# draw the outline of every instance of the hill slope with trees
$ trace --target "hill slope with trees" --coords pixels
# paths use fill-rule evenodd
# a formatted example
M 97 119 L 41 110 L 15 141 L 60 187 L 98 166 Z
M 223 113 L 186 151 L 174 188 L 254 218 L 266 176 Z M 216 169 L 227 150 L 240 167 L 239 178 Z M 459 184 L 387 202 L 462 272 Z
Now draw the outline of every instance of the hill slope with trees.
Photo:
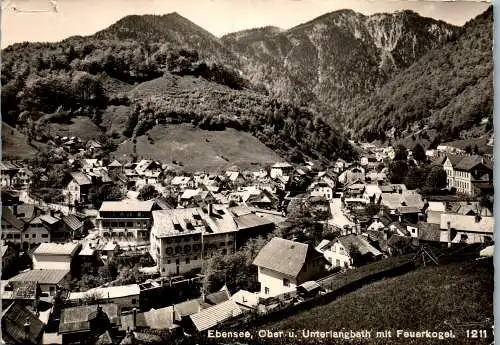
M 403 72 L 397 75 L 372 96 L 360 101 L 360 106 L 346 121 L 347 126 L 361 137 L 369 140 L 384 139 L 387 132 L 394 128 L 401 130 L 435 129 L 441 135 L 441 141 L 458 139 L 461 132 L 463 136 L 478 136 L 492 130 L 493 103 L 493 56 L 492 52 L 493 36 L 493 10 L 491 9 L 465 24 L 462 34 L 455 40 L 438 49 L 432 50 Z M 480 122 L 485 118 L 489 119 L 485 127 Z

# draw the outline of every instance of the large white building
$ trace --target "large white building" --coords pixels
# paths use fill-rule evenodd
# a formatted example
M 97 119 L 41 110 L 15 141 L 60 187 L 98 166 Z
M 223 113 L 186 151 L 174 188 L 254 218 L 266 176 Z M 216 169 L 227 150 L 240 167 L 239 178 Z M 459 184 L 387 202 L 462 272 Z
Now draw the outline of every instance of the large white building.
M 151 255 L 157 264 L 162 275 L 176 275 L 185 273 L 193 269 L 202 267 L 202 260 L 212 257 L 215 253 L 230 254 L 236 250 L 236 233 L 238 229 L 237 225 L 228 209 L 221 205 L 210 205 L 204 207 L 153 211 L 153 225 L 151 230 L 150 241 L 151 245 L 150 250 Z
M 229 208 L 219 204 L 210 204 L 206 206 L 190 208 L 153 211 L 153 224 L 150 239 L 150 253 L 160 269 L 161 274 L 166 276 L 186 273 L 191 270 L 201 268 L 205 260 L 218 253 L 223 255 L 230 254 L 246 242 L 248 238 L 266 234 L 273 230 L 275 226 L 274 222 L 266 217 L 258 214 L 247 207 L 241 206 Z
M 449 155 L 444 159 L 443 168 L 447 175 L 447 188 L 456 188 L 457 192 L 467 194 L 475 197 L 483 192 L 489 193 L 488 192 L 492 191 L 493 170 L 492 163 L 479 156 L 455 156 Z

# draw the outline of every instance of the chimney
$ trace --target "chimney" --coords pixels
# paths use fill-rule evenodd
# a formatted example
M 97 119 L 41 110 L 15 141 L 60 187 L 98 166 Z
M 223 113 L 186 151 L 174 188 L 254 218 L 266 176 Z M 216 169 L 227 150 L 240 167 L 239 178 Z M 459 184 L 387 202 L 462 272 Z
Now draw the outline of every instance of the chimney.
M 213 205 L 214 204 L 210 203 L 208 205 L 208 215 L 211 216 L 213 215 Z
M 451 223 L 449 220 L 447 223 L 448 239 L 448 248 L 452 247 L 451 246 Z
M 133 308 L 133 317 L 132 330 L 136 330 L 136 322 L 137 312 L 137 308 Z

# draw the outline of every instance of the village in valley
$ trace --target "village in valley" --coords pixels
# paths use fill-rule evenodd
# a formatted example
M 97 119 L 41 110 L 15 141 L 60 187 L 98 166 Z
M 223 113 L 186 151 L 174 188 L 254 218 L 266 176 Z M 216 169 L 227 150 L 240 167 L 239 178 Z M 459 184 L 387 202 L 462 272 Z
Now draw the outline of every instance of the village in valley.
M 351 162 L 339 158 L 333 163 L 311 161 L 301 164 L 279 161 L 248 169 L 234 165 L 211 171 L 188 171 L 176 162 L 160 162 L 141 156 L 132 161 L 110 156 L 105 143 L 94 140 L 84 142 L 76 137 L 55 137 L 55 148 L 28 161 L 1 161 L 2 233 L 2 338 L 17 344 L 110 344 L 161 343 L 169 339 L 184 338 L 218 328 L 236 329 L 243 322 L 249 324 L 284 308 L 315 304 L 317 299 L 328 298 L 344 287 L 367 277 L 415 265 L 439 265 L 440 251 L 475 246 L 484 256 L 491 256 L 494 237 L 494 220 L 492 212 L 493 169 L 492 156 L 444 145 L 426 151 L 418 144 L 409 149 L 401 145 L 382 147 L 356 142 L 359 153 Z M 408 178 L 409 168 L 429 171 L 424 180 Z

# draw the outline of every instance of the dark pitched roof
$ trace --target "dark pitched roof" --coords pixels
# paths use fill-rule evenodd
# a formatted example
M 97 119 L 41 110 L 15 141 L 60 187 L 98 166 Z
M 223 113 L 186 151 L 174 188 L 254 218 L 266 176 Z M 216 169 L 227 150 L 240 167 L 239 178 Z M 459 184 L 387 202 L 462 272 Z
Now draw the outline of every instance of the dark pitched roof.
M 66 308 L 62 310 L 60 318 L 59 333 L 69 333 L 90 330 L 90 320 L 96 317 L 98 309 L 98 305 L 84 305 L 86 306 L 81 306 Z M 117 304 L 110 303 L 108 304 L 104 304 L 99 306 L 109 319 L 111 324 L 115 325 L 119 324 L 119 308 Z
M 91 181 L 87 175 L 81 172 L 72 172 L 70 174 L 73 180 L 79 185 L 90 185 L 91 183 Z
M 292 241 L 277 237 L 273 237 L 261 250 L 253 262 L 254 265 L 258 266 L 293 277 L 296 277 L 302 269 L 308 256 L 321 256 L 323 255 L 306 244 Z
M 456 166 L 454 164 L 454 168 L 458 170 L 469 171 L 479 164 L 482 164 L 490 169 L 492 169 L 492 163 L 488 161 L 482 157 L 478 155 L 475 155 L 471 156 L 466 156 L 462 158 Z
M 75 216 L 73 215 L 69 215 L 62 218 L 63 222 L 71 229 L 75 231 L 83 226 L 83 223 Z
M 2 206 L 2 220 L 10 224 L 15 228 L 19 230 L 23 230 L 24 228 L 24 222 L 16 217 L 13 213 L 10 208 L 4 206 L 3 208 Z
M 1 324 L 2 328 L 2 337 L 4 340 L 8 339 L 12 342 L 18 344 L 25 343 L 27 337 L 30 344 L 39 344 L 43 335 L 45 325 L 28 310 L 19 304 L 15 302 L 3 311 Z M 26 322 L 30 324 L 29 330 L 29 334 L 26 334 L 24 326 Z M 8 340 L 7 343 L 11 343 Z
M 230 297 L 227 291 L 228 290 L 223 290 L 207 295 L 205 298 L 205 302 L 206 302 L 213 305 L 219 304 L 226 301 L 230 299 Z
M 357 249 L 360 253 L 362 255 L 370 254 L 374 256 L 378 256 L 382 254 L 380 251 L 371 245 L 365 240 L 359 236 L 355 234 L 350 234 L 345 236 L 338 238 L 338 241 L 349 251 L 353 247 Z

